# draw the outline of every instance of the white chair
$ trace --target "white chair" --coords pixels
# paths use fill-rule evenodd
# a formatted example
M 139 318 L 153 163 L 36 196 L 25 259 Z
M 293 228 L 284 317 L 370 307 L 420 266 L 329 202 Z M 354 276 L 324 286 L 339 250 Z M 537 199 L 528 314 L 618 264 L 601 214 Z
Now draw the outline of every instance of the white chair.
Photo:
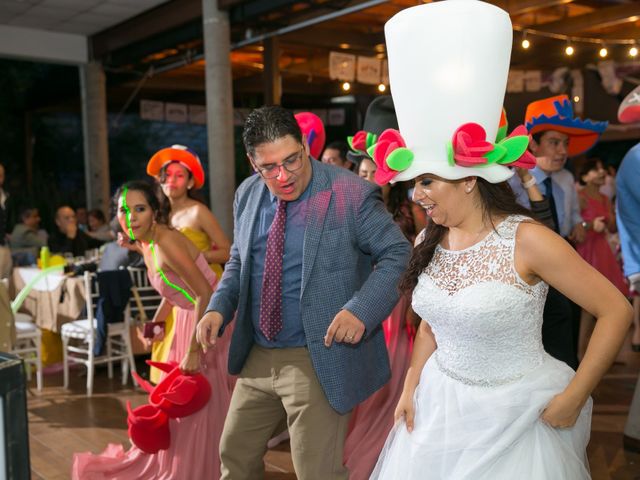
M 7 346 L 9 353 L 19 356 L 24 361 L 27 379 L 31 381 L 31 365 L 35 365 L 36 369 L 36 378 L 37 390 L 41 391 L 43 386 L 42 367 L 41 349 L 42 341 L 41 331 L 33 321 L 32 316 L 22 313 L 13 313 L 9 300 L 8 291 L 8 279 L 2 279 L 0 287 L 3 291 L 0 294 L 0 309 L 3 316 L 7 315 L 9 320 L 13 321 L 13 325 L 8 324 L 3 331 L 7 336 L 1 344 Z
M 87 396 L 91 396 L 93 391 L 95 365 L 107 363 L 109 378 L 113 378 L 113 362 L 120 361 L 122 373 L 122 385 L 126 385 L 129 372 L 135 373 L 135 365 L 130 335 L 130 315 L 125 313 L 123 322 L 107 324 L 107 333 L 105 343 L 106 354 L 98 357 L 94 355 L 97 322 L 95 318 L 95 309 L 99 296 L 98 287 L 95 274 L 84 272 L 84 278 L 87 318 L 63 324 L 61 331 L 63 346 L 64 380 L 64 387 L 68 389 L 69 379 L 69 363 L 84 364 L 87 369 Z
M 43 373 L 41 353 L 42 349 L 42 338 L 41 331 L 33 321 L 32 316 L 22 313 L 14 314 L 16 333 L 16 341 L 10 353 L 20 356 L 24 361 L 26 368 L 27 381 L 31 381 L 31 365 L 35 365 L 36 369 L 36 384 L 38 392 L 42 390 L 43 382 Z
M 138 318 L 145 321 L 153 317 L 162 299 L 161 295 L 151 285 L 147 276 L 147 272 L 146 268 L 130 267 L 128 269 L 132 283 L 133 294 L 130 303 L 129 314 L 134 318 Z

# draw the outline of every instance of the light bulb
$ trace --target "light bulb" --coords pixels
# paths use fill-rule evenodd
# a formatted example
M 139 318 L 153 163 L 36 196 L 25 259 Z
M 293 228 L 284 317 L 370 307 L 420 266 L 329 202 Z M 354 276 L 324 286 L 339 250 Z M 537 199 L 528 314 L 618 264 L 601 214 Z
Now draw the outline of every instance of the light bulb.
M 351 87 L 350 83 L 348 82 L 344 82 L 342 85 L 342 89 L 345 91 L 349 91 Z
M 576 96 L 573 97 L 574 102 L 577 103 L 580 101 L 580 97 L 576 95 Z
M 382 83 L 380 83 L 377 88 L 380 93 L 382 93 L 386 91 L 386 86 Z
M 571 45 L 567 45 L 565 49 L 565 54 L 568 56 L 570 56 L 574 54 L 575 50 L 573 46 Z
M 636 46 L 632 46 L 629 50 L 629 56 L 634 57 L 636 57 L 638 54 L 638 49 Z
M 599 51 L 599 56 L 603 58 L 604 58 L 608 55 L 608 51 L 606 47 L 603 46 Z
M 523 49 L 528 49 L 530 46 L 531 45 L 529 40 L 525 38 L 522 40 L 522 44 L 521 44 Z

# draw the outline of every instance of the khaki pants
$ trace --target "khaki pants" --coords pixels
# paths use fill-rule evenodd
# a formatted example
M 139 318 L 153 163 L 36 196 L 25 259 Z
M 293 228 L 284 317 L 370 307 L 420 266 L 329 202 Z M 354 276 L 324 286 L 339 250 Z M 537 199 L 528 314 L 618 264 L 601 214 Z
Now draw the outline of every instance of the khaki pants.
M 291 439 L 291 453 L 296 474 L 299 480 L 315 480 L 348 479 L 348 473 L 343 464 L 343 447 L 350 414 L 340 415 L 329 405 L 313 368 L 308 350 L 304 348 L 270 349 L 254 346 L 236 383 L 220 444 L 221 466 L 221 479 L 228 480 L 262 479 L 264 475 L 263 458 L 267 448 L 267 443 L 282 420 L 286 417 Z

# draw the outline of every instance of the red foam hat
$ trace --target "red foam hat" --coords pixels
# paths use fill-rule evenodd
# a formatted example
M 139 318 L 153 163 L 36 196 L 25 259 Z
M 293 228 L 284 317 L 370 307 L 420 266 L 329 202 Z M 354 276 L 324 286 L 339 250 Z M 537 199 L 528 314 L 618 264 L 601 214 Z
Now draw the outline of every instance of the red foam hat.
M 305 135 L 310 149 L 310 153 L 313 158 L 319 159 L 324 147 L 326 136 L 324 125 L 321 119 L 316 115 L 310 112 L 301 112 L 294 115 L 303 135 Z
M 168 373 L 155 387 L 134 373 L 134 377 L 140 386 L 149 393 L 149 401 L 151 405 L 161 410 L 171 418 L 180 418 L 194 414 L 205 406 L 211 397 L 211 387 L 206 378 L 201 374 L 187 375 L 183 374 L 176 363 L 167 363 L 147 361 L 149 365 Z
M 127 420 L 129 437 L 134 445 L 143 451 L 150 454 L 154 454 L 161 450 L 165 450 L 169 448 L 170 444 L 170 433 L 168 421 L 170 419 L 166 413 L 152 405 L 143 405 L 132 410 L 130 402 L 127 402 L 127 407 L 128 415 Z

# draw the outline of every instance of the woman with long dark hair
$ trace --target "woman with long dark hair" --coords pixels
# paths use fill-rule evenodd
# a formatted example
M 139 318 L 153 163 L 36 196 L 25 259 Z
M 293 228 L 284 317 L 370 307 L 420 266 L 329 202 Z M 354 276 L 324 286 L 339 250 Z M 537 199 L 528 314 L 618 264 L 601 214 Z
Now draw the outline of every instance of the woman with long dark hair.
M 173 146 L 161 149 L 152 156 L 147 165 L 147 173 L 156 179 L 160 188 L 159 197 L 162 208 L 169 212 L 169 224 L 191 240 L 201 252 L 218 278 L 222 276 L 222 265 L 229 259 L 230 242 L 213 214 L 200 199 L 198 191 L 202 188 L 205 180 L 204 170 L 197 154 L 187 147 L 180 145 Z M 158 311 L 154 319 L 165 322 L 165 330 L 154 338 L 152 344 L 152 360 L 157 361 L 165 361 L 169 356 L 173 344 L 174 326 L 174 316 L 168 304 L 166 309 Z M 232 332 L 228 332 L 220 345 L 219 354 L 222 360 L 226 356 L 228 341 Z M 150 378 L 152 382 L 158 383 L 161 374 L 160 370 L 151 367 Z M 234 381 L 230 379 L 230 390 Z
M 178 363 L 185 374 L 200 372 L 211 386 L 211 397 L 203 408 L 187 416 L 169 419 L 170 442 L 154 454 L 133 445 L 127 452 L 120 445 L 109 445 L 102 454 L 81 453 L 74 456 L 73 479 L 174 479 L 219 478 L 220 468 L 218 445 L 230 399 L 226 362 L 220 362 L 214 348 L 203 354 L 195 338 L 196 321 L 201 318 L 218 280 L 201 251 L 184 235 L 168 225 L 168 212 L 162 209 L 153 188 L 145 182 L 128 182 L 115 193 L 114 201 L 117 205 L 117 217 L 126 236 L 119 234 L 119 244 L 138 251 L 143 255 L 150 282 L 163 298 L 162 303 L 176 306 L 174 344 L 167 361 Z M 188 402 L 187 397 L 177 402 Z
M 552 480 L 582 480 L 590 477 L 585 452 L 590 433 L 591 393 L 613 361 L 625 337 L 632 316 L 627 300 L 603 277 L 586 263 L 561 236 L 530 218 L 530 213 L 517 205 L 506 180 L 514 173 L 507 167 L 533 168 L 536 160 L 527 151 L 529 138 L 524 127 L 518 127 L 507 137 L 496 136 L 508 73 L 512 26 L 507 13 L 485 2 L 434 2 L 401 11 L 386 24 L 385 33 L 394 102 L 401 131 L 384 131 L 371 150 L 387 181 L 415 180 L 414 200 L 423 206 L 430 219 L 422 242 L 415 249 L 400 289 L 412 293 L 412 309 L 422 318 L 395 417 L 398 422 L 388 438 L 372 477 L 376 479 L 425 478 L 455 480 Z M 577 372 L 545 352 L 541 340 L 542 313 L 549 284 L 599 318 L 589 346 Z

